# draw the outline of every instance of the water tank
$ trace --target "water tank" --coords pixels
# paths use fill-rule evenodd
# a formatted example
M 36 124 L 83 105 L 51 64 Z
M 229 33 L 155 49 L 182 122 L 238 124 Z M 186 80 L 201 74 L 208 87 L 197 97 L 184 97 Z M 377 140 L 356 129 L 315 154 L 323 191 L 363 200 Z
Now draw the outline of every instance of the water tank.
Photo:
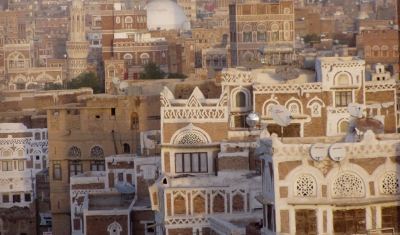
M 262 54 L 277 54 L 282 53 L 284 54 L 291 53 L 295 50 L 294 49 L 293 45 L 289 44 L 279 44 L 277 45 L 266 45 L 262 46 L 257 50 Z

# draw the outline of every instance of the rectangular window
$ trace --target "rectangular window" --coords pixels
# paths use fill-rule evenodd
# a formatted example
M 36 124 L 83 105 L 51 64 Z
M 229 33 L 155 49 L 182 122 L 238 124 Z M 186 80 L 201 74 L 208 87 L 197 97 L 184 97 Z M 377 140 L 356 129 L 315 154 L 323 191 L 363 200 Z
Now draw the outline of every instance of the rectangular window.
M 207 153 L 203 152 L 199 153 L 176 153 L 175 156 L 175 161 L 176 165 L 175 172 L 178 173 L 207 173 L 208 171 L 207 157 Z
M 260 42 L 265 42 L 266 40 L 266 32 L 257 32 L 257 41 Z
M 316 211 L 314 210 L 308 210 L 304 209 L 302 210 L 296 210 L 295 212 L 296 230 L 296 234 L 300 235 L 317 234 L 317 222 Z
M 115 116 L 115 108 L 111 108 L 111 116 Z
M 252 33 L 250 32 L 243 32 L 243 42 L 252 42 Z
M 118 173 L 118 181 L 124 181 L 123 173 Z
M 60 180 L 62 179 L 61 170 L 61 161 L 53 161 L 53 179 L 56 180 Z
M 343 91 L 339 92 L 335 92 L 335 103 L 336 107 L 347 107 L 352 101 L 352 92 L 350 91 Z
M 31 200 L 31 194 L 24 194 L 24 201 L 26 202 L 30 202 Z
M 77 160 L 79 161 L 69 161 L 69 177 L 70 177 L 81 174 L 82 172 L 82 165 L 81 161 Z
M 2 195 L 2 202 L 4 203 L 8 203 L 9 201 L 9 195 L 8 194 L 6 195 Z
M 23 171 L 24 169 L 25 162 L 23 161 L 18 161 L 18 169 L 19 171 Z
M 382 208 L 382 228 L 394 228 L 395 233 L 396 233 L 400 232 L 400 206 L 392 206 L 394 207 L 390 207 Z
M 13 169 L 12 165 L 12 161 L 3 161 L 2 164 L 2 171 L 12 171 Z
M 366 223 L 365 214 L 365 209 L 356 209 L 352 210 L 337 210 L 333 212 L 333 220 L 334 232 L 339 234 L 341 233 L 348 234 L 352 234 L 356 233 L 360 234 L 364 234 L 366 233 L 366 229 L 365 227 Z
M 19 195 L 13 195 L 13 203 L 16 203 L 21 202 L 21 196 Z
M 105 171 L 105 161 L 91 161 L 91 171 Z

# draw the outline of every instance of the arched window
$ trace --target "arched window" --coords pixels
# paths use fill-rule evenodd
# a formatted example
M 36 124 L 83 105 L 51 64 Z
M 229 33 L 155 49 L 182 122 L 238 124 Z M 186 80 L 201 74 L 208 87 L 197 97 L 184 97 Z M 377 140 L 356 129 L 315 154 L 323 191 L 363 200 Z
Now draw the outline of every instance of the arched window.
M 243 26 L 243 42 L 252 42 L 252 28 L 251 26 L 247 24 L 248 25 Z
M 211 66 L 211 58 L 208 54 L 206 57 L 206 66 Z
M 372 57 L 377 58 L 379 58 L 379 53 L 380 55 L 379 51 L 380 53 L 379 49 L 380 50 L 379 46 L 376 45 L 372 47 Z
M 304 197 L 312 196 L 316 196 L 316 182 L 313 176 L 312 176 L 308 174 L 300 174 L 295 181 L 295 196 Z
M 299 107 L 298 104 L 294 103 L 292 103 L 289 105 L 289 109 L 290 113 L 296 114 L 300 113 Z
M 108 226 L 107 230 L 109 233 L 109 235 L 120 235 L 122 231 L 122 226 L 118 223 L 116 221 L 114 222 Z
M 218 56 L 214 56 L 213 59 L 213 66 L 219 66 L 219 60 Z
M 128 16 L 130 17 L 126 17 L 125 19 L 125 23 L 132 23 L 133 22 L 132 17 Z
M 362 180 L 359 176 L 352 172 L 342 172 L 335 180 L 333 183 L 332 193 L 332 197 L 335 198 L 356 197 L 363 197 L 365 193 L 365 189 L 364 184 Z
M 383 45 L 381 48 L 381 57 L 386 58 L 389 56 L 388 47 L 389 46 Z
M 348 75 L 343 73 L 341 74 L 340 74 L 337 80 L 339 86 L 340 85 L 348 85 L 349 83 Z
M 365 49 L 365 57 L 371 57 L 371 47 L 370 46 L 366 46 Z
M 271 27 L 271 40 L 274 41 L 279 41 L 279 25 L 277 24 L 273 24 Z
M 90 157 L 104 157 L 105 153 L 104 155 L 104 149 L 103 151 L 102 147 L 98 146 L 94 146 L 91 150 L 90 153 Z
M 78 147 L 74 146 L 70 148 L 68 152 L 68 155 L 66 156 L 71 157 L 81 157 L 81 151 Z
M 339 125 L 339 133 L 346 133 L 348 131 L 349 127 L 349 123 L 345 120 L 344 120 L 340 122 Z
M 142 53 L 140 56 L 140 57 L 142 64 L 143 65 L 144 65 L 148 64 L 150 56 L 146 53 Z
M 139 117 L 137 113 L 135 112 L 134 111 L 131 115 L 131 130 L 139 130 Z
M 395 173 L 397 172 L 387 172 L 389 173 L 385 173 L 381 179 L 380 185 L 381 184 L 380 190 L 382 194 L 396 194 L 400 193 L 400 178 L 398 174 Z
M 394 45 L 393 48 L 393 57 L 398 57 L 399 56 L 398 51 L 398 45 Z
M 265 42 L 266 40 L 266 26 L 263 24 L 259 24 L 257 27 L 257 41 L 260 42 Z
M 132 55 L 128 53 L 129 54 L 125 54 L 123 58 L 124 58 L 125 62 L 129 65 L 131 65 L 133 56 Z
M 236 93 L 236 107 L 246 107 L 246 96 L 244 92 L 239 91 L 239 92 Z
M 129 154 L 130 152 L 130 145 L 126 143 L 124 143 L 123 146 L 123 150 L 125 154 Z
M 227 61 L 225 56 L 223 56 L 221 60 L 222 62 L 222 66 L 225 67 L 227 66 Z
M 115 67 L 113 66 L 109 66 L 108 71 L 108 75 L 111 79 L 112 78 L 115 76 Z

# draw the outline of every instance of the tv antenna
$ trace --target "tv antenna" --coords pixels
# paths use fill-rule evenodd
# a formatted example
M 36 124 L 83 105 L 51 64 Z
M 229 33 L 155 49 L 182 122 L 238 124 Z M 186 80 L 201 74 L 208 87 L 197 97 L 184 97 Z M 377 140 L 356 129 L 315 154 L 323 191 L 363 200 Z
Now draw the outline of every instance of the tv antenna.
M 316 161 L 320 161 L 324 159 L 328 154 L 328 148 L 325 144 L 321 143 L 316 143 L 312 145 L 310 149 L 310 155 L 312 159 Z
M 114 77 L 112 80 L 112 81 L 114 85 L 114 95 L 118 94 L 117 85 L 121 84 L 120 83 L 120 79 L 118 77 Z
M 252 128 L 253 128 L 259 124 L 261 119 L 260 116 L 260 114 L 254 111 L 252 112 L 246 117 L 246 121 L 247 125 L 251 127 Z
M 346 150 L 344 145 L 341 143 L 334 143 L 336 144 L 332 144 L 329 148 L 329 155 L 332 160 L 338 162 L 345 158 L 346 154 Z
M 125 182 L 117 182 L 119 183 L 115 184 L 114 188 L 119 192 L 123 194 L 131 194 L 136 192 L 136 190 L 134 186 L 129 183 Z
M 356 119 L 354 123 L 355 127 L 360 131 L 364 133 L 369 130 L 371 130 L 375 133 L 373 134 L 382 134 L 384 131 L 384 127 L 383 123 L 374 117 L 370 116 L 368 117 L 364 117 Z
M 119 87 L 122 92 L 126 92 L 127 91 L 127 87 L 130 85 L 125 81 L 122 81 L 119 85 Z
M 291 122 L 292 118 L 290 111 L 283 106 L 281 105 L 274 105 L 273 107 L 272 105 L 270 112 L 273 119 L 277 124 L 281 126 L 281 140 L 283 140 L 283 128 L 288 126 Z

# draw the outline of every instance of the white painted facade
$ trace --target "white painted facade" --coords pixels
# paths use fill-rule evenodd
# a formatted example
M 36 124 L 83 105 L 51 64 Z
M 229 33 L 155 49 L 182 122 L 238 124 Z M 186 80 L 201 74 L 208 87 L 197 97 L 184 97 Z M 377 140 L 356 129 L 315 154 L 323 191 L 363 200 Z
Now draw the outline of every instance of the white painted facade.
M 1 158 L 0 185 L 0 191 L 2 195 L 0 204 L 2 208 L 9 208 L 14 206 L 25 207 L 29 207 L 37 196 L 35 191 L 36 185 L 35 177 L 38 172 L 47 168 L 48 146 L 48 142 L 47 129 L 29 129 L 21 123 L 0 123 L 0 154 Z

